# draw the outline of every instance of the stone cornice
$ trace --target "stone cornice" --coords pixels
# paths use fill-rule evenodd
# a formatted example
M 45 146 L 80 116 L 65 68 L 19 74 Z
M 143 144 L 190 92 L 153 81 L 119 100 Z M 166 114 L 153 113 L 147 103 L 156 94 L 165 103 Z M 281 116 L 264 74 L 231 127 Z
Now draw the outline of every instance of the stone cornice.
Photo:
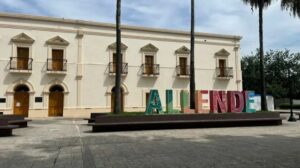
M 36 16 L 20 14 L 4 13 L 0 13 L 0 18 L 8 18 L 15 19 L 28 20 L 52 22 L 69 24 L 83 26 L 90 26 L 103 27 L 108 28 L 115 29 L 115 24 L 104 23 L 89 21 L 78 20 L 61 18 L 57 18 L 42 16 Z M 132 26 L 122 25 L 122 29 L 125 30 L 129 30 L 145 32 L 159 33 L 177 35 L 189 36 L 190 32 L 185 31 L 175 30 L 156 28 L 149 28 L 136 26 Z M 227 35 L 218 34 L 206 33 L 197 33 L 194 35 L 206 38 L 208 37 L 211 38 L 216 38 L 231 39 L 239 41 L 243 38 L 241 36 Z

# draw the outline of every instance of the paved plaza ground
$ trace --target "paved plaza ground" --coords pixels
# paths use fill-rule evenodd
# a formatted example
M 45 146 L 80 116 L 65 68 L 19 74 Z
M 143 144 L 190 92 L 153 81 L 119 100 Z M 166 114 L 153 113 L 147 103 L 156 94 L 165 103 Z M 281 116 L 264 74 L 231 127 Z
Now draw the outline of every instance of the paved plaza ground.
M 296 123 L 290 123 L 284 122 L 284 126 L 260 127 L 224 128 L 196 129 L 172 130 L 146 131 L 104 133 L 91 133 L 91 128 L 86 125 L 86 121 L 75 119 L 42 119 L 31 122 L 29 128 L 14 130 L 14 136 L 10 137 L 0 138 L 0 168 L 60 168 L 82 168 L 80 167 L 90 168 L 103 167 L 108 168 L 112 167 L 145 168 L 150 167 L 157 168 L 181 168 L 185 167 L 206 168 L 300 168 L 300 120 Z

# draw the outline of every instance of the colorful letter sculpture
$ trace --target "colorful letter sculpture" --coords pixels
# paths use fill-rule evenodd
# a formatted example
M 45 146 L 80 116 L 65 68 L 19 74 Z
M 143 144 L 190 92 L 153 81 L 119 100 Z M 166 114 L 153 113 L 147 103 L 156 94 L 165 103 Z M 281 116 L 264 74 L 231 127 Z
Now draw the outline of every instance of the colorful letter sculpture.
M 255 95 L 255 93 L 251 91 L 242 91 L 244 92 L 236 91 L 210 91 L 204 90 L 196 91 L 195 100 L 195 106 L 196 104 L 195 110 L 189 108 L 189 93 L 185 90 L 181 90 L 180 95 L 180 104 L 182 113 L 197 113 L 201 114 L 212 113 L 228 113 L 226 112 L 239 113 L 243 112 L 250 113 L 255 113 L 256 111 L 255 109 L 251 108 L 251 104 L 253 104 L 255 100 L 253 98 Z M 163 114 L 163 110 L 158 90 L 151 90 L 145 113 L 146 115 L 150 115 L 155 113 L 158 114 Z M 171 90 L 166 90 L 166 113 L 170 114 L 173 113 L 178 113 L 179 111 L 178 109 L 174 109 L 173 104 L 173 90 L 169 89 Z
M 207 90 L 203 90 L 201 91 L 196 91 L 195 99 L 196 107 L 195 112 L 198 113 L 207 113 L 211 112 L 207 109 L 204 109 L 203 104 L 208 104 L 208 99 L 204 99 L 203 96 L 204 95 L 206 94 L 207 96 L 208 92 Z
M 154 110 L 159 114 L 163 114 L 163 111 L 160 98 L 158 91 L 159 90 L 151 90 L 150 92 L 149 101 L 147 103 L 146 111 L 146 115 L 150 115 L 153 114 Z
M 174 112 L 173 107 L 173 90 L 166 90 L 166 112 L 169 113 L 173 113 Z
M 238 113 L 242 112 L 244 108 L 244 103 L 245 103 L 243 94 L 242 92 L 234 91 L 229 91 L 227 92 L 228 102 L 228 108 L 229 112 Z
M 227 100 L 225 91 L 210 91 L 210 109 L 211 113 L 224 113 L 228 112 L 227 109 Z
M 253 91 L 245 91 L 243 92 L 244 96 L 245 102 L 244 112 L 249 113 L 255 113 L 256 111 L 257 110 L 253 109 L 250 107 L 251 103 L 254 103 L 253 96 L 254 98 L 255 94 Z

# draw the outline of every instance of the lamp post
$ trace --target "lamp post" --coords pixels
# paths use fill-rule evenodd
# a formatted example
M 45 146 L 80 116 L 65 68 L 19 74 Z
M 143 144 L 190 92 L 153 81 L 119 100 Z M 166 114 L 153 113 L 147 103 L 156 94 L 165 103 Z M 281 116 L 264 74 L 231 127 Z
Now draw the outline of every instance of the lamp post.
M 291 69 L 288 69 L 288 73 L 289 87 L 289 91 L 290 107 L 290 116 L 288 120 L 290 122 L 295 122 L 298 120 L 294 117 L 293 108 L 293 83 L 292 79 L 294 75 L 294 71 L 292 75 L 291 74 Z

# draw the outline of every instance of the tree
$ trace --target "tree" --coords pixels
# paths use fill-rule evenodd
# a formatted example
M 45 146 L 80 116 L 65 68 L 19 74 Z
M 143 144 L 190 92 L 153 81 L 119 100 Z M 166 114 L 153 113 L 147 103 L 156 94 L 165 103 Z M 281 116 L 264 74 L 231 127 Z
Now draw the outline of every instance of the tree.
M 296 16 L 300 17 L 300 1 L 298 0 L 282 0 L 282 1 L 281 5 L 282 9 L 289 11 L 295 16 Z
M 195 26 L 194 8 L 194 0 L 191 0 L 191 43 L 190 60 L 190 109 L 195 109 L 195 77 L 194 60 L 194 55 L 195 37 L 195 30 L 194 32 Z
M 264 61 L 265 65 L 266 79 L 266 86 L 269 95 L 270 93 L 275 99 L 288 98 L 289 96 L 289 83 L 290 77 L 287 72 L 290 70 L 294 72 L 293 78 L 294 86 L 294 94 L 296 98 L 300 98 L 300 53 L 292 53 L 288 50 L 282 51 L 275 51 L 271 50 L 265 54 Z M 259 54 L 259 50 L 257 50 L 257 53 L 247 56 L 243 57 L 241 63 L 242 63 L 243 81 L 243 86 L 245 90 L 252 90 L 260 94 L 259 81 L 259 71 L 260 61 L 258 56 Z
M 114 95 L 115 93 L 114 99 L 115 105 L 114 109 L 114 113 L 117 114 L 121 113 L 121 77 L 122 61 L 121 56 L 122 58 L 121 51 L 121 30 L 120 26 L 121 22 L 121 0 L 117 0 L 116 13 L 116 69 L 115 84 Z
M 248 4 L 253 8 L 257 9 L 258 7 L 259 13 L 259 48 L 260 66 L 260 81 L 261 99 L 261 107 L 262 111 L 267 111 L 266 94 L 266 90 L 264 64 L 264 56 L 263 29 L 263 10 L 269 6 L 270 6 L 273 0 L 241 0 L 245 3 Z

